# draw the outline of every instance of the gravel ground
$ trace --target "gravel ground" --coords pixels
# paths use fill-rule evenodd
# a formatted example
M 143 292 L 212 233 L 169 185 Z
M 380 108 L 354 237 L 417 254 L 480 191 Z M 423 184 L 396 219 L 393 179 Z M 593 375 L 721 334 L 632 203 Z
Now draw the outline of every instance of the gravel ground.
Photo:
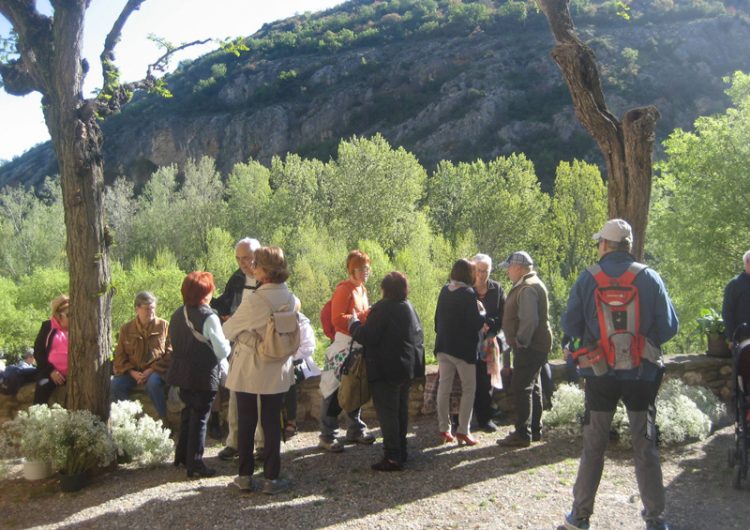
M 20 465 L 11 470 L 11 478 L 0 482 L 0 528 L 264 528 L 432 528 L 555 529 L 569 509 L 580 449 L 580 440 L 548 434 L 543 442 L 526 449 L 503 449 L 494 442 L 512 428 L 504 425 L 497 435 L 478 434 L 481 443 L 471 449 L 437 445 L 435 417 L 421 417 L 411 426 L 410 459 L 405 472 L 375 473 L 368 466 L 381 457 L 381 446 L 348 446 L 343 454 L 330 454 L 318 451 L 315 425 L 302 425 L 302 431 L 283 447 L 282 475 L 290 478 L 294 485 L 289 493 L 271 497 L 258 493 L 242 493 L 229 485 L 236 472 L 236 462 L 221 462 L 215 457 L 221 446 L 215 443 L 207 449 L 207 463 L 220 471 L 215 478 L 188 481 L 184 470 L 165 465 L 150 469 L 122 466 L 115 471 L 96 477 L 82 492 L 62 494 L 55 479 L 32 484 L 20 478 Z M 747 529 L 749 492 L 732 490 L 725 452 L 733 443 L 733 429 L 727 426 L 704 442 L 662 451 L 667 498 L 667 517 L 673 529 Z M 597 499 L 597 511 L 591 519 L 592 528 L 622 529 L 645 528 L 639 516 L 641 507 L 628 450 L 611 448 Z

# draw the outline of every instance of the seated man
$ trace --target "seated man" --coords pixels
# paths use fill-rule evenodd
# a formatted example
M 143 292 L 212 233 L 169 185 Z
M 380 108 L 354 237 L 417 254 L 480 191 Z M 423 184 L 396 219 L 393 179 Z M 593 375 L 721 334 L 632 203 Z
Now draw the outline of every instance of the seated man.
M 165 382 L 164 378 L 169 367 L 171 355 L 171 346 L 168 333 L 168 322 L 156 316 L 156 299 L 152 293 L 143 290 L 136 295 L 135 302 L 136 318 L 121 327 L 114 356 L 114 377 L 112 381 L 112 401 L 127 400 L 131 389 L 137 385 L 144 385 L 147 392 L 160 418 L 165 419 L 167 414 L 166 403 Z

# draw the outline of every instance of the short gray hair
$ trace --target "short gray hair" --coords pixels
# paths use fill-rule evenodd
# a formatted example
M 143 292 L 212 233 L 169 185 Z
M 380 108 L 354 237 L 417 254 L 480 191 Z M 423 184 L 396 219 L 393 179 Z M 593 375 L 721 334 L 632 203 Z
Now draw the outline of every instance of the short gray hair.
M 492 259 L 489 255 L 481 253 L 477 253 L 471 260 L 478 263 L 482 263 L 487 265 L 489 269 L 492 269 Z
M 134 307 L 137 308 L 144 305 L 156 304 L 157 299 L 154 294 L 148 291 L 141 291 L 136 294 L 134 302 Z
M 749 250 L 745 252 L 743 256 L 743 264 L 748 264 L 746 263 L 750 262 L 750 250 Z
M 241 239 L 237 242 L 235 246 L 235 250 L 241 246 L 245 245 L 249 247 L 252 252 L 256 251 L 261 246 L 258 240 L 250 237 L 246 237 Z

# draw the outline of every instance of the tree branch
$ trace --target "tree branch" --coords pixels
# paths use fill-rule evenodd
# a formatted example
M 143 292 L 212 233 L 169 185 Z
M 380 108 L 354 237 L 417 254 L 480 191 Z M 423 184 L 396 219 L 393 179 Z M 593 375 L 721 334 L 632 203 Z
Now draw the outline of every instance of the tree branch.
M 169 48 L 167 52 L 160 57 L 153 63 L 148 66 L 147 77 L 151 76 L 153 71 L 157 71 L 164 72 L 168 66 L 170 57 L 177 52 L 192 46 L 206 44 L 214 39 L 208 38 L 201 40 L 196 40 L 173 48 Z
M 106 38 L 104 44 L 104 48 L 100 56 L 102 66 L 103 78 L 103 90 L 106 90 L 113 82 L 116 83 L 119 76 L 119 72 L 114 63 L 115 61 L 114 49 L 119 42 L 122 30 L 130 15 L 135 11 L 139 9 L 141 5 L 145 0 L 128 0 Z
M 45 69 L 39 67 L 39 62 L 49 57 L 49 51 L 52 38 L 52 19 L 37 12 L 34 0 L 0 0 L 0 13 L 8 19 L 18 38 L 16 45 L 20 57 L 0 64 L 0 73 L 2 77 L 5 89 L 9 94 L 22 96 L 37 91 L 44 93 L 45 88 L 44 77 L 41 72 Z

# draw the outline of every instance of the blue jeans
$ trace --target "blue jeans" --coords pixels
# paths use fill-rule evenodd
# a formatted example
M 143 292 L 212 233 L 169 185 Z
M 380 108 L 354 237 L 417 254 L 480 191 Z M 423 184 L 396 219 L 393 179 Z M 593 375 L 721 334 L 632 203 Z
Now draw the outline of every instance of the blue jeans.
M 338 416 L 328 416 L 329 407 L 335 396 L 338 396 L 336 391 L 327 398 L 324 398 L 321 403 L 320 422 L 321 431 L 319 438 L 324 439 L 329 442 L 336 438 L 338 427 Z M 346 438 L 350 439 L 354 439 L 365 433 L 367 426 L 360 418 L 360 408 L 350 413 L 344 412 L 347 424 L 347 431 Z
M 160 418 L 166 418 L 167 412 L 167 405 L 165 388 L 166 384 L 163 378 L 158 373 L 153 372 L 146 381 L 145 386 L 146 391 Z M 128 400 L 131 389 L 136 386 L 136 381 L 128 374 L 122 374 L 124 375 L 114 376 L 111 383 L 112 399 L 114 401 Z

